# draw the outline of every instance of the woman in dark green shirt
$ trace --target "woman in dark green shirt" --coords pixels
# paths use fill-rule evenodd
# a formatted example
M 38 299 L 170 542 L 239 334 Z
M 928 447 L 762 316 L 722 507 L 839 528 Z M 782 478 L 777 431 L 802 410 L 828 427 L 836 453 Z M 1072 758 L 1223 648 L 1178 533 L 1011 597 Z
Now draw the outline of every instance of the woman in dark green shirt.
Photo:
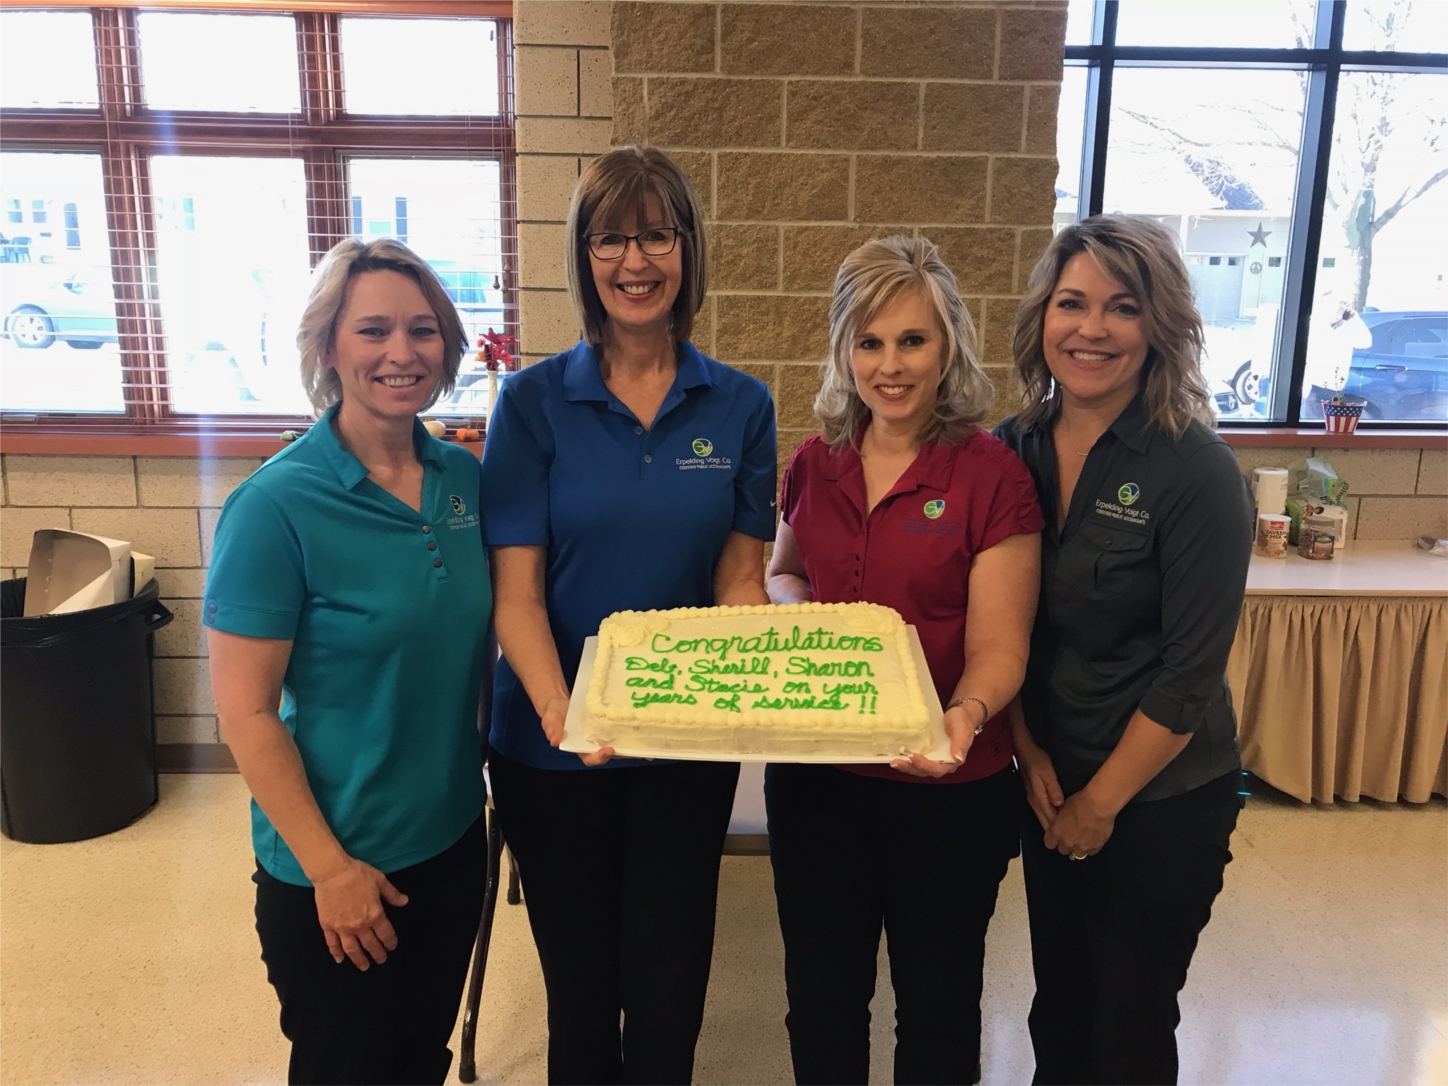
M 1033 472 L 1047 526 L 1042 538 L 1042 585 L 1027 677 L 1013 712 L 1013 735 L 1032 811 L 1023 827 L 1023 854 L 1037 990 L 1030 1017 L 1038 1083 L 1175 1082 L 1177 997 L 1223 876 L 1240 802 L 1235 719 L 1225 678 L 1250 557 L 1251 507 L 1234 453 L 1213 431 L 1210 401 L 1200 370 L 1202 324 L 1174 237 L 1152 219 L 1100 215 L 1062 229 L 1037 264 L 1017 320 L 1013 346 L 1025 407 L 996 431 Z

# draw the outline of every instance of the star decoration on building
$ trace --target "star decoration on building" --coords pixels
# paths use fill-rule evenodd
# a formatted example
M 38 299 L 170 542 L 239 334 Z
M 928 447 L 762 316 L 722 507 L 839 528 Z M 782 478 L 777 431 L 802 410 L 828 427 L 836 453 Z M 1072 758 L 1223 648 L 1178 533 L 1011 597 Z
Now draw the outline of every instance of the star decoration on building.
M 1247 231 L 1252 240 L 1249 246 L 1250 247 L 1260 244 L 1265 248 L 1267 245 L 1266 238 L 1273 232 L 1264 230 L 1261 221 L 1255 231 Z

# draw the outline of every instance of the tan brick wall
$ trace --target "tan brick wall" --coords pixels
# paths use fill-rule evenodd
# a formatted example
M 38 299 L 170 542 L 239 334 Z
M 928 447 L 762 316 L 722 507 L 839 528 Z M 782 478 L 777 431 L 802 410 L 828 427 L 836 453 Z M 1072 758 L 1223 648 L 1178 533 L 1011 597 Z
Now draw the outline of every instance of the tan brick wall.
M 1349 486 L 1349 528 L 1352 538 L 1363 540 L 1406 540 L 1425 533 L 1448 539 L 1448 452 L 1441 450 L 1393 449 L 1285 448 L 1237 448 L 1237 456 L 1245 475 L 1258 467 L 1290 467 L 1294 461 L 1313 456 L 1327 460 Z
M 3 456 L 3 508 L 0 512 L 0 576 L 25 576 L 33 531 L 46 527 L 65 528 L 129 540 L 136 550 L 155 556 L 161 596 L 176 617 L 156 636 L 154 673 L 158 740 L 163 743 L 218 742 L 219 738 L 206 661 L 207 647 L 199 615 L 215 520 L 229 493 L 262 462 L 260 458 L 200 458 L 9 455 Z
M 564 226 L 571 195 L 584 160 L 607 149 L 613 125 L 612 59 L 609 46 L 610 4 L 604 0 L 517 0 L 514 6 L 515 80 L 518 149 L 520 354 L 525 362 L 533 362 L 572 345 L 579 338 L 563 274 Z
M 713 310 L 694 336 L 701 349 L 765 379 L 776 396 L 783 457 L 816 428 L 811 408 L 826 340 L 826 313 L 834 272 L 845 255 L 868 237 L 898 232 L 923 234 L 938 243 L 978 322 L 984 362 L 998 388 L 1007 388 L 1010 327 L 1028 270 L 1050 234 L 1055 174 L 1055 105 L 1060 90 L 1064 3 L 807 4 L 730 2 L 682 3 L 620 1 L 613 3 L 611 32 L 614 67 L 613 143 L 648 142 L 673 152 L 696 184 L 710 222 Z

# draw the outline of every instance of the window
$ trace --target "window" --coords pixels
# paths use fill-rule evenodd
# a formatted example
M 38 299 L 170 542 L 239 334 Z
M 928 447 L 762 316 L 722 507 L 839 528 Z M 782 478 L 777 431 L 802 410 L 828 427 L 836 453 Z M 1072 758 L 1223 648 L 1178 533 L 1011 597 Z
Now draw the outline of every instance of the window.
M 1154 217 L 1179 235 L 1206 329 L 1205 369 L 1220 417 L 1238 422 L 1288 424 L 1322 418 L 1322 401 L 1337 393 L 1365 403 L 1364 424 L 1442 425 L 1448 422 L 1448 365 L 1437 329 L 1448 319 L 1448 7 L 1434 0 L 1180 0 L 1169 5 L 1143 0 L 1070 0 L 1065 73 L 1058 123 L 1061 168 L 1056 224 L 1106 210 Z M 1398 329 L 1416 321 L 1412 339 Z
M 374 2 L 362 18 L 300 0 L 298 11 L 88 9 L 0 11 L 0 26 L 13 62 L 0 90 L 0 208 L 0 405 L 7 430 L 56 433 L 276 432 L 310 411 L 298 381 L 295 333 L 312 266 L 342 237 L 396 237 L 436 268 L 472 337 L 491 327 L 516 335 L 516 203 L 511 81 L 511 21 L 494 15 L 507 7 L 479 1 L 426 8 L 448 14 L 379 15 Z M 441 409 L 468 414 L 478 377 L 466 361 L 460 389 Z

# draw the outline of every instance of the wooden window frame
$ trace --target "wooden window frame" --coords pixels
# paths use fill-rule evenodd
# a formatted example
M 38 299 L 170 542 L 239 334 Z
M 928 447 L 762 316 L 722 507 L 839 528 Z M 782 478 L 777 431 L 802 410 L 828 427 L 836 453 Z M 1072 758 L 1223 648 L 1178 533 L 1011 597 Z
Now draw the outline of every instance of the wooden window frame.
M 154 277 L 156 241 L 150 190 L 150 156 L 160 152 L 300 158 L 304 163 L 310 259 L 313 265 L 351 230 L 345 190 L 347 158 L 358 154 L 415 154 L 433 158 L 494 159 L 500 166 L 504 324 L 509 335 L 518 336 L 517 188 L 511 3 L 352 2 L 246 0 L 208 3 L 166 0 L 143 8 L 288 14 L 295 18 L 301 86 L 301 113 L 292 115 L 151 110 L 142 100 L 138 17 L 143 7 L 135 3 L 5 3 L 4 9 L 89 10 L 95 35 L 100 103 L 98 109 L 4 109 L 1 148 L 6 151 L 88 152 L 101 155 L 108 236 L 115 288 L 125 413 L 112 415 L 8 409 L 0 419 L 0 450 L 7 452 L 135 452 L 188 454 L 189 449 L 246 453 L 275 447 L 279 431 L 312 421 L 297 415 L 178 414 L 171 404 L 158 293 Z M 497 26 L 499 105 L 498 116 L 381 116 L 348 114 L 343 109 L 340 19 L 346 14 L 490 18 Z

